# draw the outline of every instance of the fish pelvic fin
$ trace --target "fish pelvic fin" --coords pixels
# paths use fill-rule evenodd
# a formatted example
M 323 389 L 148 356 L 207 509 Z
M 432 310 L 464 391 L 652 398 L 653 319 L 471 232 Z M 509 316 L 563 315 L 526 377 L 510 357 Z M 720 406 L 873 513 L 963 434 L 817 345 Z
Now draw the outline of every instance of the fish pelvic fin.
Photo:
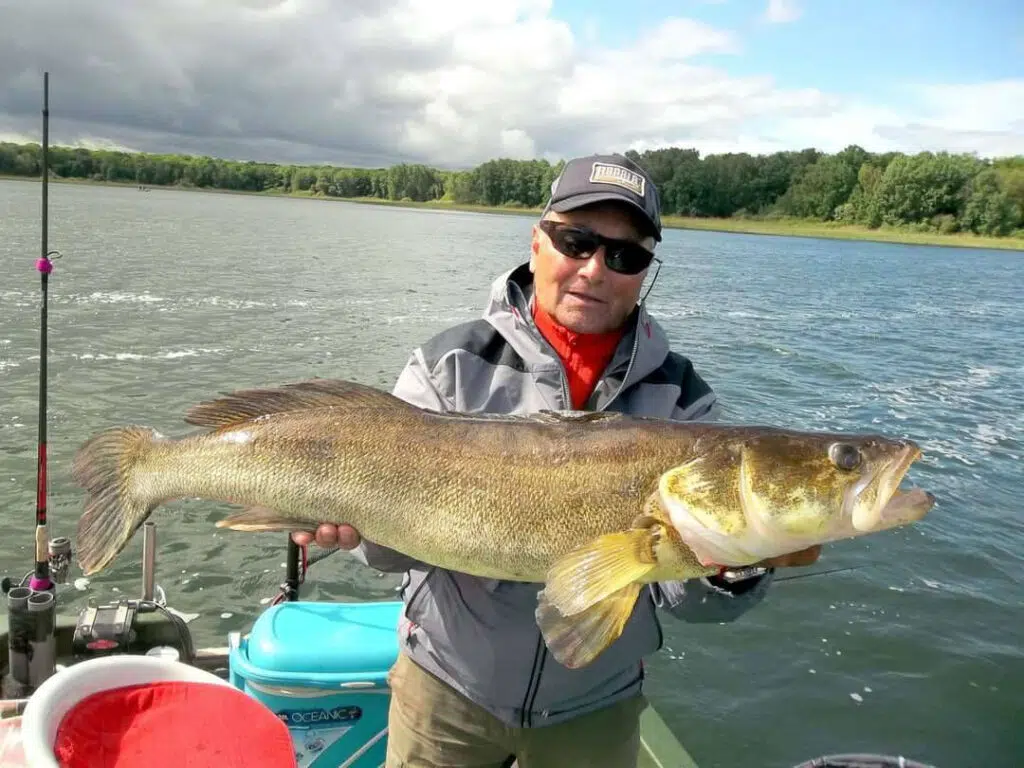
M 364 384 L 338 379 L 312 379 L 269 388 L 258 388 L 234 391 L 214 400 L 206 401 L 192 407 L 186 412 L 185 421 L 192 425 L 216 428 L 229 426 L 266 415 L 318 408 L 413 408 L 414 406 L 389 393 Z
M 535 613 L 536 620 L 549 650 L 554 658 L 565 667 L 573 669 L 583 667 L 590 663 L 620 636 L 626 623 L 631 615 L 639 593 L 643 585 L 637 582 L 631 582 L 580 612 L 566 617 L 551 603 L 544 598 L 543 591 Z
M 264 507 L 250 507 L 216 522 L 216 527 L 248 532 L 290 531 L 302 531 L 315 532 L 317 525 L 305 519 L 291 518 L 276 510 Z
M 571 616 L 585 610 L 631 583 L 640 580 L 656 567 L 655 546 L 659 537 L 658 527 L 634 528 L 601 536 L 556 561 L 548 570 L 543 594 L 549 603 L 564 616 Z
M 146 520 L 159 501 L 141 497 L 134 490 L 131 482 L 133 469 L 152 449 L 159 436 L 154 430 L 145 427 L 130 426 L 108 429 L 91 438 L 79 448 L 72 462 L 72 477 L 88 494 L 84 512 L 77 525 L 76 556 L 86 576 L 102 570 L 122 551 L 137 530 Z

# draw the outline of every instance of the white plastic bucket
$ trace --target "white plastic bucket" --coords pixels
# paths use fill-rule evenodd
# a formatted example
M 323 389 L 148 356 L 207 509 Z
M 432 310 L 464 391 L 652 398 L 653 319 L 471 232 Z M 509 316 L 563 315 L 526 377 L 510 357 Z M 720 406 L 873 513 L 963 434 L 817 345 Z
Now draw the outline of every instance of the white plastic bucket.
M 121 655 L 88 660 L 70 666 L 47 679 L 31 696 L 23 714 L 21 723 L 22 743 L 27 765 L 31 768 L 60 768 L 53 751 L 59 725 L 66 714 L 82 700 L 96 693 L 116 688 L 160 681 L 204 682 L 225 685 L 230 683 L 212 674 L 178 661 L 147 656 Z

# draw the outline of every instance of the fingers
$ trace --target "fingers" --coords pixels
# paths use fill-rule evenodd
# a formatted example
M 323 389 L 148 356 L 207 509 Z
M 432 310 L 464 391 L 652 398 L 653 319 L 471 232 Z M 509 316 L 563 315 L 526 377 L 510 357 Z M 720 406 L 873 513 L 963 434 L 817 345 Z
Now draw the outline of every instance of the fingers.
M 797 567 L 811 565 L 815 563 L 819 558 L 822 550 L 822 545 L 816 545 L 790 555 L 791 561 L 791 566 Z
M 318 546 L 325 548 L 332 548 L 337 546 L 338 531 L 338 527 L 331 524 L 323 523 L 318 526 L 315 535 L 315 540 Z
M 316 530 L 315 535 L 305 531 L 292 532 L 291 539 L 300 546 L 307 546 L 314 542 L 321 548 L 328 548 L 339 547 L 346 550 L 352 549 L 359 545 L 361 537 L 354 527 L 343 524 L 339 526 L 328 523 L 321 523 Z
M 343 549 L 349 550 L 358 546 L 361 541 L 360 535 L 354 527 L 344 524 L 337 527 L 338 539 L 338 545 Z
M 761 565 L 765 567 L 801 567 L 814 564 L 819 559 L 822 549 L 821 545 L 815 545 L 808 548 L 762 561 Z

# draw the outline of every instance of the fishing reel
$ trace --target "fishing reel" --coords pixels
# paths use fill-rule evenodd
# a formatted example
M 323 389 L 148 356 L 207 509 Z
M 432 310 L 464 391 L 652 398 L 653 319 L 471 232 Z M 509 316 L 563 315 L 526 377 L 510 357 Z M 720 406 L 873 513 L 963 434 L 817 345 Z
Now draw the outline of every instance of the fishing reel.
M 47 547 L 47 558 L 49 577 L 50 581 L 55 584 L 66 584 L 72 560 L 72 551 L 70 537 L 60 536 L 49 540 Z M 5 595 L 9 593 L 11 589 L 28 584 L 34 572 L 30 570 L 20 581 L 16 581 L 10 577 L 4 577 L 0 582 L 0 591 Z
M 48 544 L 48 555 L 50 575 L 51 580 L 57 584 L 66 584 L 72 560 L 72 551 L 70 537 L 62 536 L 51 539 Z

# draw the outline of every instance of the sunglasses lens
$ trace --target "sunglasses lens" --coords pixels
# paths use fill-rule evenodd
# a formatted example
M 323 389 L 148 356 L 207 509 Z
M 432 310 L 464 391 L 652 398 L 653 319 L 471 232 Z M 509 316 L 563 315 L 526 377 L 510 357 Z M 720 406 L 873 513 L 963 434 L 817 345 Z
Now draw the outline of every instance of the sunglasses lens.
M 610 270 L 624 274 L 631 275 L 638 274 L 648 267 L 654 256 L 645 249 L 638 247 L 624 247 L 613 250 L 605 250 L 605 262 Z
M 605 264 L 611 270 L 620 274 L 635 275 L 647 268 L 653 259 L 653 254 L 639 245 L 617 241 L 610 241 L 591 231 L 581 228 L 561 226 L 546 223 L 544 227 L 556 249 L 569 258 L 582 260 L 591 257 L 601 245 L 605 245 Z
M 588 233 L 580 230 L 564 228 L 555 229 L 553 240 L 558 250 L 567 256 L 574 259 L 583 259 L 587 258 L 596 251 L 600 244 L 597 239 Z

